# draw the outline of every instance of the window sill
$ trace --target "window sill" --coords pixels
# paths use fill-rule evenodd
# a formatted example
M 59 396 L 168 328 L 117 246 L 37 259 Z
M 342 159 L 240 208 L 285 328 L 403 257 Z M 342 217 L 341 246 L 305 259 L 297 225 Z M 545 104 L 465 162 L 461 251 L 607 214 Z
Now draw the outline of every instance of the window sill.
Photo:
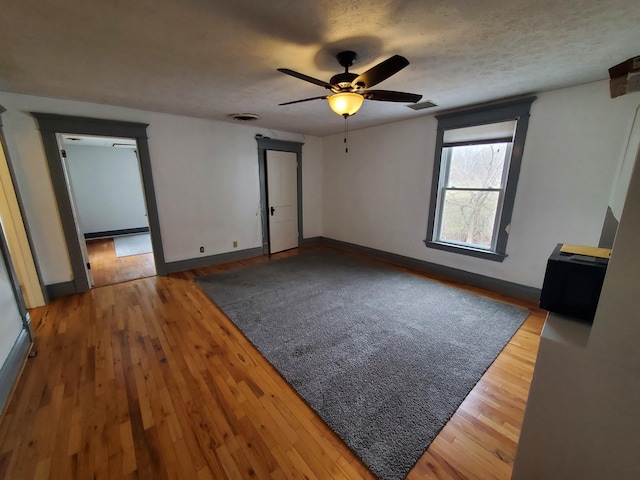
M 425 240 L 424 242 L 427 247 L 450 252 L 498 262 L 503 262 L 507 255 L 505 254 L 458 245 Z

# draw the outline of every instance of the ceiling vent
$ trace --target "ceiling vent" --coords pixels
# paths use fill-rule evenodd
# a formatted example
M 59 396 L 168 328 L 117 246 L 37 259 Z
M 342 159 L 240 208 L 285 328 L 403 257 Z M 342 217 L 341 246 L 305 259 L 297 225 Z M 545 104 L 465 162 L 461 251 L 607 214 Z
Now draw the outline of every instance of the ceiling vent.
M 436 107 L 437 105 L 428 99 L 427 101 L 419 103 L 408 105 L 408 107 L 416 111 L 424 109 Z
M 234 114 L 228 115 L 235 120 L 243 122 L 248 122 L 257 120 L 261 117 L 259 115 L 251 113 L 238 113 Z

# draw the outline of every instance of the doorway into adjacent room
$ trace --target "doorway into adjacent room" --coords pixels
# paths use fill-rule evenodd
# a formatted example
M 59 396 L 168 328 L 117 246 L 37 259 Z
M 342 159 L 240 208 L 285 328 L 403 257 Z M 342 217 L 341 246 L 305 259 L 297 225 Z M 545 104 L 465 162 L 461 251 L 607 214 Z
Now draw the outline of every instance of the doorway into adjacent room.
M 78 232 L 78 237 L 90 286 L 97 287 L 156 275 L 150 231 L 138 156 L 136 140 L 131 138 L 105 137 L 92 135 L 58 134 L 57 138 L 65 173 L 73 213 Z
M 158 210 L 155 193 L 147 133 L 148 124 L 132 122 L 34 112 L 29 112 L 37 121 L 42 139 L 68 253 L 71 268 L 72 280 L 54 285 L 56 296 L 88 291 L 94 284 L 91 276 L 88 250 L 80 222 L 80 215 L 70 187 L 69 174 L 66 167 L 66 160 L 61 153 L 61 135 L 115 139 L 109 148 L 128 149 L 135 143 L 135 163 L 139 174 L 137 182 L 141 182 L 148 226 L 153 252 L 150 256 L 153 260 L 156 275 L 166 275 L 167 271 L 162 242 Z M 106 282 L 123 281 L 123 277 L 119 277 Z M 121 182 L 117 182 L 114 188 L 121 189 Z M 113 143 L 123 143 L 128 145 L 113 145 Z M 123 233 L 147 233 L 133 231 Z M 124 269 L 116 266 L 116 272 Z M 143 273 L 137 277 L 148 275 Z

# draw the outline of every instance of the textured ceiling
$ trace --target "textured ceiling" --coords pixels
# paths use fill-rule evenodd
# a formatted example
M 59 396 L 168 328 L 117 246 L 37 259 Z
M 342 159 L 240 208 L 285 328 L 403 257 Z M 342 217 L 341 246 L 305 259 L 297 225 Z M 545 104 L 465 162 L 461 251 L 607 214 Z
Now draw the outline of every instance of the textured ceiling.
M 321 136 L 343 130 L 344 123 L 322 100 L 280 107 L 278 103 L 326 94 L 324 89 L 275 71 L 282 66 L 325 80 L 341 70 L 333 55 L 348 48 L 361 54 L 352 70 L 358 74 L 394 54 L 404 55 L 412 64 L 375 88 L 417 93 L 437 104 L 438 108 L 415 112 L 402 104 L 367 101 L 350 123 L 351 130 L 422 115 L 434 111 L 604 79 L 610 66 L 640 53 L 640 2 L 632 0 L 445 0 L 332 0 L 275 0 L 268 2 L 253 0 L 120 0 L 98 1 L 76 0 L 2 0 L 0 15 L 0 90 L 99 103 L 227 121 L 231 113 L 250 112 L 262 116 L 254 125 Z

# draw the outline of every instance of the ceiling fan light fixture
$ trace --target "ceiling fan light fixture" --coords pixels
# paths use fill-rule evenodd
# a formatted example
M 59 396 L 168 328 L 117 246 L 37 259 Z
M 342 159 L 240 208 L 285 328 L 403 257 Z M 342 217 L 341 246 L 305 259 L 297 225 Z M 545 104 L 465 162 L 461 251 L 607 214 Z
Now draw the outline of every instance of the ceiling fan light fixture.
M 328 102 L 332 110 L 337 114 L 344 117 L 354 115 L 359 110 L 363 103 L 364 97 L 360 94 L 348 92 L 343 92 L 341 93 L 337 93 L 327 97 Z

